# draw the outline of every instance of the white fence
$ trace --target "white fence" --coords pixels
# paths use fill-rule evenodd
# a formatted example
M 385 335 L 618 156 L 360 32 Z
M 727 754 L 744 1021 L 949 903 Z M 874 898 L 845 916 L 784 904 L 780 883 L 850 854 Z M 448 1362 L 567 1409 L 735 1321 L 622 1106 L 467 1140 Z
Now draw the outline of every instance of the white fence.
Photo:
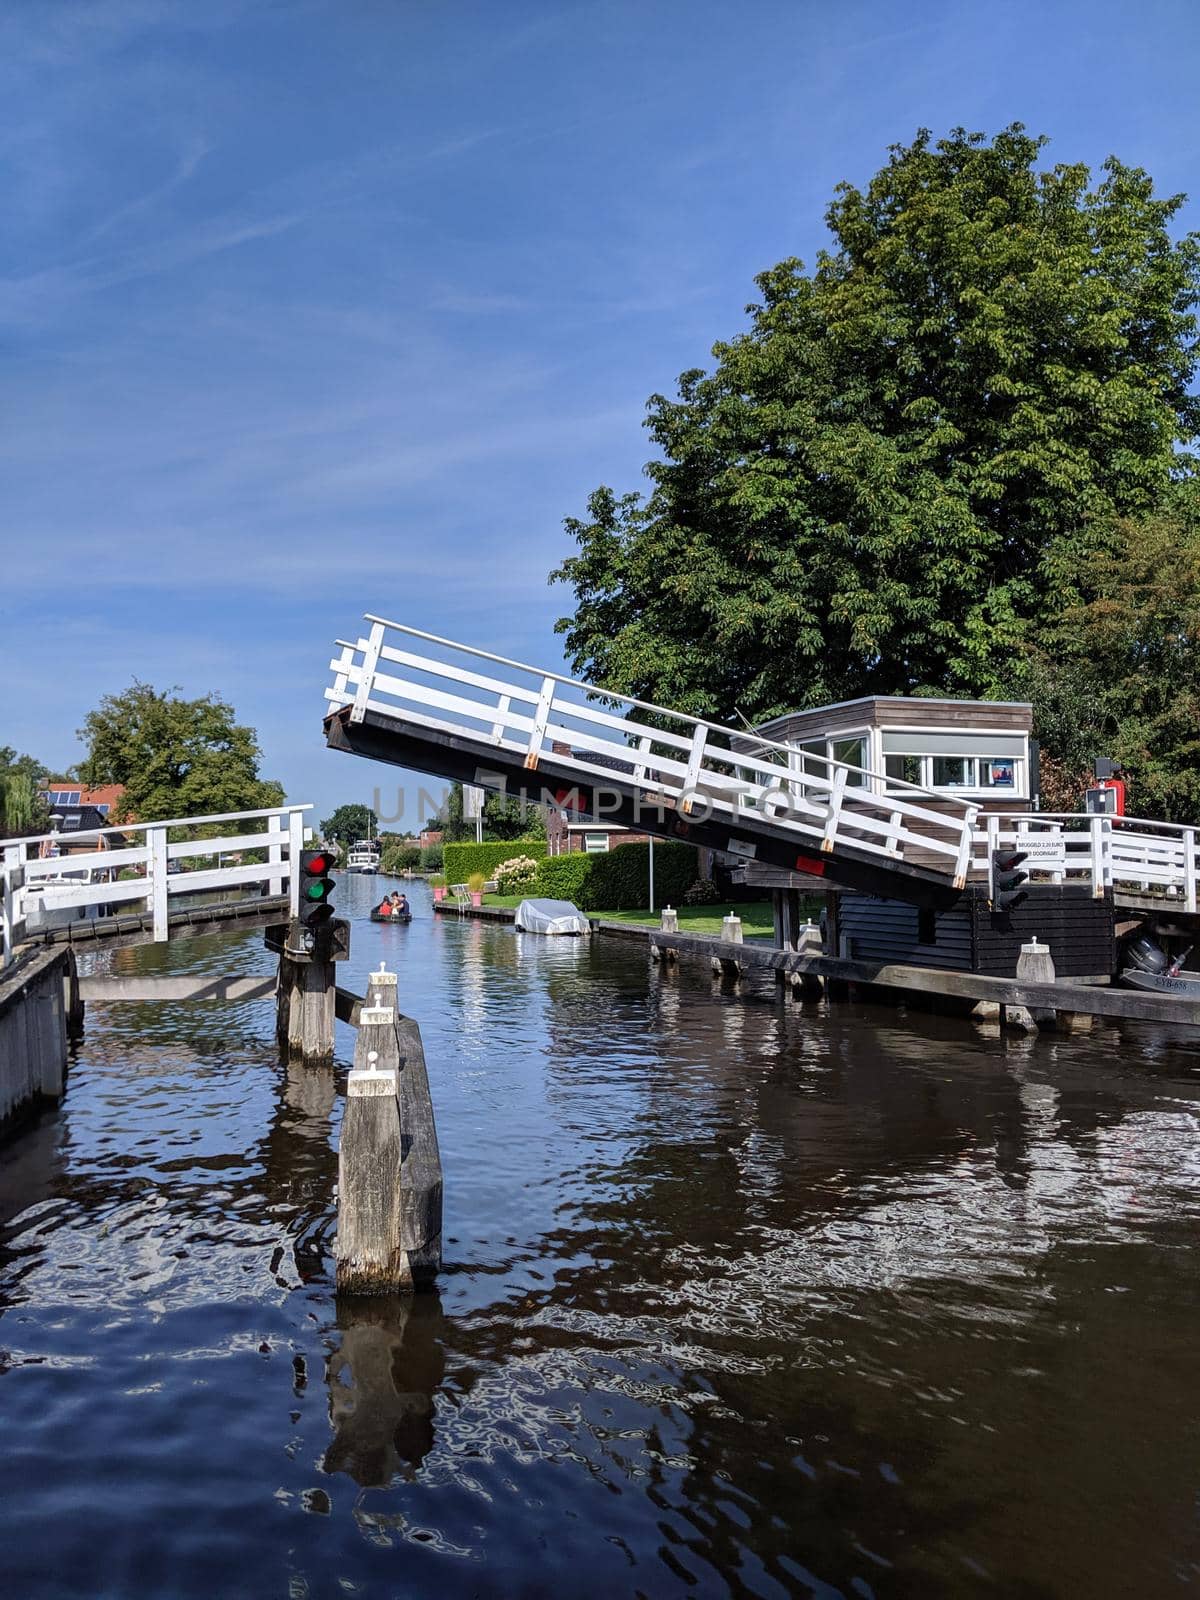
M 265 884 L 268 895 L 289 895 L 292 916 L 298 913 L 299 878 L 293 867 L 310 832 L 304 825 L 305 805 L 143 823 L 113 824 L 97 829 L 2 840 L 2 905 L 0 909 L 0 967 L 10 962 L 15 946 L 39 926 L 104 908 L 145 910 L 152 914 L 154 941 L 167 940 L 171 902 L 181 896 Z M 171 840 L 170 834 L 222 827 L 220 835 Z M 138 841 L 113 848 L 107 842 L 115 836 Z M 263 852 L 263 859 L 255 863 L 239 859 L 251 852 Z M 69 845 L 71 854 L 42 855 L 43 848 L 63 851 Z M 94 840 L 95 849 L 79 850 L 81 840 Z M 230 855 L 240 858 L 225 865 L 220 858 Z
M 972 870 L 991 875 L 991 852 L 997 848 L 1014 848 L 1028 854 L 1022 868 L 1036 880 L 1087 885 L 1096 897 L 1113 888 L 1117 898 L 1161 898 L 1188 912 L 1196 912 L 1198 891 L 1197 829 L 1154 820 L 1097 815 L 1040 813 L 989 814 L 977 834 Z
M 342 653 L 329 664 L 335 680 L 325 699 L 349 710 L 352 723 L 374 712 L 435 735 L 449 735 L 503 752 L 531 774 L 545 757 L 592 785 L 622 778 L 648 812 L 662 805 L 684 818 L 731 824 L 751 817 L 803 851 L 818 854 L 846 846 L 888 862 L 907 862 L 960 887 L 966 880 L 979 808 L 911 785 L 889 782 L 884 794 L 875 775 L 844 763 L 806 755 L 801 771 L 794 748 L 717 724 L 625 696 L 598 692 L 586 684 L 370 615 L 370 636 L 337 642 Z M 474 781 L 484 787 L 497 787 L 496 775 L 480 770 Z M 745 836 L 730 839 L 730 848 L 747 855 Z

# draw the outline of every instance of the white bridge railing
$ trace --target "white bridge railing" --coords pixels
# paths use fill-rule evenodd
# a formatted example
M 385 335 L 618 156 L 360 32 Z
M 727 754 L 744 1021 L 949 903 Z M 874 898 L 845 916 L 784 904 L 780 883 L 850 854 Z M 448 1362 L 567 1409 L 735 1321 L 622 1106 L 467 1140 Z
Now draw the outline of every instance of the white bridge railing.
M 884 794 L 875 774 L 731 728 L 591 686 L 369 614 L 369 636 L 337 642 L 342 653 L 329 663 L 335 682 L 325 696 L 336 707 L 350 707 L 351 723 L 376 713 L 415 728 L 471 741 L 516 758 L 531 775 L 545 758 L 596 787 L 623 778 L 635 791 L 644 812 L 671 808 L 679 817 L 730 824 L 730 850 L 744 857 L 754 855 L 753 842 L 735 832 L 738 822 L 753 818 L 812 856 L 847 846 L 891 863 L 908 862 L 961 887 L 969 871 L 978 807 L 890 779 Z M 501 776 L 482 770 L 476 780 L 483 787 L 501 787 Z M 540 798 L 531 779 L 530 799 Z
M 800 854 L 819 855 L 846 845 L 885 864 L 902 862 L 962 887 L 969 878 L 990 879 L 992 849 L 1009 845 L 1028 852 L 1025 868 L 1036 882 L 1085 884 L 1097 897 L 1110 888 L 1197 909 L 1197 830 L 1159 821 L 1078 814 L 986 813 L 979 804 L 800 751 L 794 747 L 636 699 L 600 691 L 575 680 L 369 614 L 369 634 L 337 642 L 340 652 L 329 664 L 335 679 L 324 698 L 360 723 L 372 712 L 414 730 L 455 737 L 515 758 L 531 776 L 545 756 L 596 791 L 620 778 L 634 790 L 642 812 L 673 810 L 678 817 L 729 823 L 728 851 L 746 860 L 755 846 L 736 826 L 750 817 L 792 843 Z M 484 787 L 503 788 L 504 774 L 479 767 L 475 781 Z M 533 803 L 543 797 L 532 775 L 525 793 Z
M 15 947 L 39 927 L 103 908 L 146 910 L 153 916 L 152 939 L 167 940 L 171 902 L 181 896 L 264 884 L 270 896 L 289 896 L 293 916 L 298 912 L 299 879 L 293 868 L 309 833 L 302 819 L 311 806 L 301 805 L 144 823 L 112 823 L 97 829 L 0 840 L 0 967 L 10 962 Z M 115 836 L 136 841 L 113 848 L 107 842 Z M 262 852 L 258 862 L 240 859 L 250 852 Z M 79 850 L 80 841 L 94 840 L 94 849 Z M 180 831 L 192 832 L 193 838 L 171 839 Z M 211 831 L 208 837 L 195 837 L 197 828 Z M 71 853 L 43 854 L 43 849 L 64 852 L 70 846 Z M 222 864 L 228 854 L 239 859 Z
M 1018 849 L 1028 855 L 1022 869 L 1044 882 L 1085 884 L 1098 897 L 1111 887 L 1119 900 L 1122 894 L 1163 899 L 1190 913 L 1198 909 L 1197 829 L 1155 820 L 1097 815 L 1037 812 L 988 814 L 977 834 L 972 870 L 990 876 L 992 850 L 1001 847 Z

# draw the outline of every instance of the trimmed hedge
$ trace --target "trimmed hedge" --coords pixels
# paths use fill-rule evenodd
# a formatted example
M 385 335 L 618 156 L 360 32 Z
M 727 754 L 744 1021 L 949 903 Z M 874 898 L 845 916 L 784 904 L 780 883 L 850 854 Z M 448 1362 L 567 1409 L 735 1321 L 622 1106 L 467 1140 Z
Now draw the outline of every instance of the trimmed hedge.
M 606 854 L 589 855 L 581 851 L 542 860 L 533 889 L 535 896 L 572 900 L 582 911 L 641 909 L 649 904 L 649 845 L 645 843 L 620 844 Z M 696 846 L 664 840 L 655 844 L 655 903 L 680 905 L 686 892 L 697 878 L 698 862 Z
M 465 882 L 472 872 L 480 871 L 489 879 L 493 877 L 496 869 L 502 861 L 524 855 L 539 861 L 546 856 L 546 841 L 525 839 L 504 842 L 466 843 L 453 843 L 444 845 L 444 871 L 450 884 Z

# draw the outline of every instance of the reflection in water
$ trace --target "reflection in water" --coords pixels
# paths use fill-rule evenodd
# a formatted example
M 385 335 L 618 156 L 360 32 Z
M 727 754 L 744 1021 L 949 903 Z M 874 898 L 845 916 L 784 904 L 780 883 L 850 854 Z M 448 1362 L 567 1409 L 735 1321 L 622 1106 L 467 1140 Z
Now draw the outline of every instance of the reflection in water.
M 330 1419 L 335 1435 L 324 1455 L 324 1471 L 346 1473 L 363 1487 L 385 1486 L 401 1472 L 411 1476 L 434 1445 L 433 1396 L 444 1377 L 443 1318 L 440 1300 L 435 1292 L 412 1296 L 337 1301 L 337 1326 L 342 1337 L 327 1359 Z
M 342 983 L 360 992 L 381 954 L 399 971 L 402 1007 L 422 1023 L 446 1169 L 446 1265 L 437 1296 L 354 1305 L 334 1301 L 331 1256 L 341 1082 L 353 1036 L 340 1027 L 335 1074 L 278 1064 L 269 1002 L 223 1007 L 92 1007 L 64 1106 L 18 1149 L 0 1151 L 0 1501 L 6 1593 L 263 1594 L 676 1596 L 1157 1595 L 1196 1580 L 1199 1431 L 1192 1409 L 1200 1178 L 1196 1039 L 1174 1031 L 1100 1025 L 1081 1038 L 1025 1039 L 924 1014 L 794 1003 L 752 977 L 734 995 L 698 966 L 652 968 L 636 943 L 537 939 L 458 918 L 433 919 L 421 887 L 410 928 L 357 924 Z M 195 940 L 185 960 L 203 971 L 266 970 L 260 939 Z M 338 908 L 363 915 L 382 887 L 363 879 L 338 884 Z M 130 970 L 185 962 L 183 947 L 120 953 Z

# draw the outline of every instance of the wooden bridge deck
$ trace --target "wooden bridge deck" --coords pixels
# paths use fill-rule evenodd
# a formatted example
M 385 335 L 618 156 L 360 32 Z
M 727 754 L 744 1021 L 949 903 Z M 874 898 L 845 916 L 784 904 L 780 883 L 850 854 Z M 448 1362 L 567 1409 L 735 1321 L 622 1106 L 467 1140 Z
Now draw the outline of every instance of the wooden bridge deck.
M 60 926 L 35 929 L 27 933 L 24 943 L 27 947 L 68 945 L 77 950 L 124 947 L 153 942 L 155 938 L 153 912 L 143 911 L 104 917 L 81 918 Z M 286 920 L 289 914 L 289 898 L 284 896 L 260 896 L 172 910 L 167 914 L 170 939 L 257 927 Z

